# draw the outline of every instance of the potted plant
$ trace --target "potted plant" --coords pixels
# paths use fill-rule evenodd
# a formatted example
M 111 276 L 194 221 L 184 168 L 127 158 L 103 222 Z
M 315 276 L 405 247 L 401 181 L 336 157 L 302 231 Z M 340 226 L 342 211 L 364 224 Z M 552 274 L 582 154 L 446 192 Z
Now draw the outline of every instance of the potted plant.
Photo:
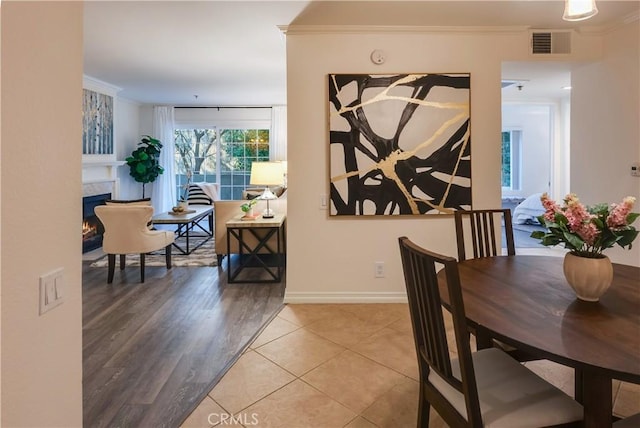
M 130 169 L 130 175 L 138 182 L 142 183 L 142 197 L 145 198 L 145 184 L 154 182 L 159 175 L 163 173 L 164 169 L 159 163 L 160 149 L 163 147 L 160 141 L 146 134 L 142 139 L 137 148 L 125 160 Z
M 253 217 L 253 206 L 257 203 L 255 199 L 253 199 L 248 202 L 241 205 L 241 210 L 245 213 L 245 217 Z
M 592 206 L 584 206 L 575 194 L 569 194 L 565 197 L 561 206 L 544 193 L 540 198 L 546 213 L 538 217 L 538 221 L 548 229 L 544 231 L 536 231 L 531 234 L 532 238 L 541 239 L 541 244 L 548 246 L 562 244 L 571 251 L 565 255 L 563 267 L 565 277 L 581 300 L 596 301 L 610 287 L 613 276 L 613 270 L 610 259 L 602 253 L 606 249 L 618 245 L 623 248 L 630 249 L 639 232 L 631 225 L 640 214 L 631 212 L 635 201 L 635 197 L 627 197 L 619 204 L 610 204 L 603 203 Z

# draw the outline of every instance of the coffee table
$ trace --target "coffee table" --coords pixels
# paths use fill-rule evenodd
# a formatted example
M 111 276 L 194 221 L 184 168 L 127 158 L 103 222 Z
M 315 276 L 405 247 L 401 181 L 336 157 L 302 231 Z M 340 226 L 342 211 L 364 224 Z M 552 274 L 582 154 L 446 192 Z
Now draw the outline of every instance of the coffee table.
M 188 255 L 208 241 L 213 237 L 213 206 L 209 205 L 189 205 L 187 211 L 179 214 L 168 212 L 158 214 L 152 217 L 152 222 L 155 224 L 177 225 L 176 232 L 176 239 L 172 245 L 184 255 Z M 208 215 L 209 219 L 210 231 L 203 228 L 198 222 Z M 184 248 L 177 244 L 177 238 L 184 237 L 186 242 Z M 199 240 L 196 245 L 190 247 L 190 238 L 204 238 Z M 195 234 L 191 232 L 197 227 L 201 232 Z

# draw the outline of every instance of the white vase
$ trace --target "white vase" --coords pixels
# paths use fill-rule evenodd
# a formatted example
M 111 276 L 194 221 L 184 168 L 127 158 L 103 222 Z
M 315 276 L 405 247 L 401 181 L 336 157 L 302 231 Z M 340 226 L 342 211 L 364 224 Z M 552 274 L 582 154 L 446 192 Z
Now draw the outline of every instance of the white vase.
M 590 258 L 577 256 L 571 253 L 567 253 L 564 258 L 563 269 L 566 280 L 573 289 L 579 299 L 584 301 L 597 302 L 602 295 L 606 292 L 612 283 L 613 275 L 613 268 L 610 259 L 604 255 L 603 258 Z

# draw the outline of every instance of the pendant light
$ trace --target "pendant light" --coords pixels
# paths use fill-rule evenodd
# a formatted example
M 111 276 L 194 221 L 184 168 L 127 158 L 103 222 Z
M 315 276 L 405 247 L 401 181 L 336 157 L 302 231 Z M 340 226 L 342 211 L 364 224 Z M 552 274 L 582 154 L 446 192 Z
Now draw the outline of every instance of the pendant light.
M 564 12 L 563 19 L 567 21 L 579 21 L 587 19 L 597 14 L 598 10 L 596 6 L 595 0 L 565 0 L 565 8 Z

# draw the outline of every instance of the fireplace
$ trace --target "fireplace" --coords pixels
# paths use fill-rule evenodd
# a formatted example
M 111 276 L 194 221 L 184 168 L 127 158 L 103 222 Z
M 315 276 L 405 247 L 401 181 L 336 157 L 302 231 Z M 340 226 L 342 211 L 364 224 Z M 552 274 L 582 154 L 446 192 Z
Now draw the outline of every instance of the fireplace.
M 104 227 L 95 214 L 94 209 L 97 206 L 105 204 L 105 201 L 111 198 L 111 193 L 105 193 L 96 195 L 83 197 L 83 214 L 82 237 L 82 243 L 83 253 L 91 251 L 102 246 L 102 236 L 104 232 Z

